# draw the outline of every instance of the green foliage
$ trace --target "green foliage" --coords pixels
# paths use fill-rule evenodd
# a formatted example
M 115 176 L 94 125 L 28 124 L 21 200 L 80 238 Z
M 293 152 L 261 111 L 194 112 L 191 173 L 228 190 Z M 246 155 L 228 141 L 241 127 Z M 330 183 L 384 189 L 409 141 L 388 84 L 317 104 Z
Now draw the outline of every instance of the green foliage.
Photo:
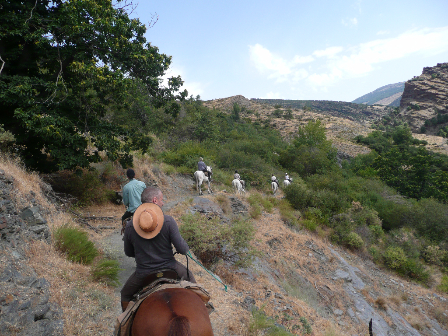
M 104 259 L 92 267 L 91 273 L 94 280 L 103 282 L 111 286 L 119 286 L 118 274 L 120 270 L 119 266 L 119 262 L 116 260 Z
M 263 206 L 264 210 L 269 213 L 272 213 L 274 205 L 269 198 L 263 197 L 260 193 L 254 192 L 253 192 L 247 199 L 249 203 L 252 207 L 257 207 Z
M 97 171 L 80 170 L 76 172 L 70 171 L 63 171 L 59 173 L 59 179 L 55 179 L 52 185 L 54 190 L 58 192 L 62 192 L 70 194 L 76 197 L 79 205 L 83 206 L 95 204 L 102 204 L 114 200 L 115 196 L 115 191 L 108 189 L 98 175 Z
M 260 330 L 263 330 L 263 335 L 272 336 L 289 336 L 294 335 L 283 328 L 279 327 L 276 323 L 275 320 L 267 316 L 263 310 L 253 309 L 252 312 L 252 318 L 249 327 L 249 335 L 258 335 Z
M 397 270 L 400 269 L 404 268 L 408 260 L 408 259 L 405 253 L 402 248 L 398 247 L 388 247 L 385 252 L 384 255 L 384 259 L 386 264 L 389 268 Z
M 279 161 L 282 166 L 287 169 L 298 173 L 302 176 L 307 176 L 315 174 L 318 172 L 324 172 L 333 169 L 336 163 L 336 155 L 337 151 L 326 138 L 325 129 L 321 124 L 320 120 L 315 121 L 309 121 L 307 125 L 299 127 L 298 134 L 294 139 L 292 145 L 291 145 L 280 153 Z
M 58 250 L 65 254 L 70 261 L 85 264 L 90 264 L 93 260 L 98 254 L 98 252 L 94 245 L 94 243 L 89 240 L 87 233 L 73 226 L 66 224 L 56 229 L 53 235 L 55 246 Z
M 5 131 L 5 130 L 3 126 L 5 126 L 0 124 L 0 151 L 1 151 L 5 152 L 9 150 L 15 142 L 15 139 L 13 134 L 9 131 Z
M 447 275 L 443 275 L 442 278 L 440 285 L 437 286 L 437 289 L 442 292 L 444 293 L 448 293 L 448 277 Z
M 296 210 L 294 210 L 289 202 L 285 199 L 281 199 L 277 206 L 279 210 L 281 218 L 284 223 L 290 227 L 294 228 L 298 228 L 299 222 L 298 222 L 301 217 L 301 215 L 300 211 Z
M 317 230 L 318 224 L 315 219 L 304 219 L 302 223 L 304 228 L 305 228 L 310 231 L 315 231 Z
M 306 185 L 301 183 L 292 183 L 291 185 L 284 189 L 285 196 L 291 205 L 296 209 L 304 209 L 311 205 L 311 201 L 312 193 Z
M 202 156 L 207 160 L 208 154 L 207 148 L 203 146 L 199 143 L 192 141 L 186 141 L 188 142 L 181 143 L 176 147 L 171 150 L 163 152 L 161 156 L 164 162 L 177 167 L 182 166 L 187 167 L 193 172 L 197 170 L 197 166 L 198 158 Z M 210 165 L 207 161 L 206 164 Z
M 435 246 L 427 245 L 422 254 L 425 261 L 429 264 L 431 264 L 435 265 L 442 266 L 443 262 L 443 261 L 448 255 L 448 251 L 442 250 L 439 246 Z
M 302 324 L 303 334 L 307 335 L 312 333 L 312 328 L 311 326 L 305 317 L 300 317 L 300 319 L 299 319 Z
M 364 245 L 364 241 L 362 239 L 358 234 L 354 232 L 350 232 L 347 236 L 344 237 L 343 243 L 348 247 L 352 249 L 359 249 Z
M 230 225 L 223 223 L 219 223 L 219 218 L 210 219 L 197 213 L 182 216 L 183 225 L 179 226 L 181 234 L 187 242 L 192 250 L 207 267 L 212 265 L 221 259 L 240 265 L 246 265 L 250 262 L 253 252 L 249 244 L 254 235 L 254 228 L 251 222 L 246 220 L 235 220 Z
M 181 77 L 169 78 L 167 87 L 161 87 L 158 79 L 168 70 L 172 58 L 159 53 L 157 48 L 148 43 L 144 36 L 147 28 L 137 19 L 131 19 L 123 6 L 107 0 L 87 0 L 83 1 L 62 1 L 20 2 L 8 1 L 2 4 L 0 19 L 2 23 L 0 30 L 3 67 L 0 82 L 0 122 L 6 130 L 12 133 L 27 167 L 47 171 L 88 167 L 90 163 L 100 161 L 99 152 L 103 151 L 113 162 L 117 160 L 125 166 L 132 165 L 131 150 L 147 150 L 152 140 L 137 129 L 116 123 L 111 116 L 130 107 L 137 112 L 139 108 L 130 103 L 134 94 L 135 82 L 144 90 L 139 96 L 150 96 L 152 105 L 157 108 L 166 105 L 171 113 L 176 111 L 174 99 L 183 99 L 188 93 L 175 94 L 182 84 Z

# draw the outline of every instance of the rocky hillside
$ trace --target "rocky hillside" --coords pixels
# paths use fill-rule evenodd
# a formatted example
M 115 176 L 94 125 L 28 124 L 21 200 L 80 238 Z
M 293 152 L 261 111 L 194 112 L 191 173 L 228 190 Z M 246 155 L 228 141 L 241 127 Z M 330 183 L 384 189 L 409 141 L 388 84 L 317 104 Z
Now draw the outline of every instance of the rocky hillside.
M 370 122 L 386 114 L 391 111 L 389 108 L 378 106 L 371 106 L 363 104 L 356 104 L 347 102 L 337 101 L 301 100 L 262 99 L 250 99 L 260 103 L 264 103 L 284 108 L 308 110 L 324 114 L 347 119 L 363 123 Z
M 400 114 L 408 123 L 414 132 L 418 133 L 425 124 L 425 121 L 435 117 L 439 114 L 444 115 L 448 114 L 448 63 L 440 63 L 433 67 L 428 67 L 424 68 L 422 74 L 406 82 L 400 105 Z
M 401 83 L 390 84 L 379 88 L 375 90 L 352 101 L 352 103 L 361 104 L 374 105 L 374 104 L 391 106 L 392 107 L 396 107 L 400 106 L 401 97 L 404 89 L 404 82 L 399 82 Z
M 324 104 L 317 104 L 316 107 L 319 111 L 315 110 L 311 107 L 316 105 L 308 105 L 302 108 L 294 108 L 284 102 L 287 106 L 269 103 L 256 99 L 248 99 L 240 95 L 231 97 L 213 100 L 204 102 L 204 105 L 221 110 L 231 114 L 235 103 L 241 107 L 240 118 L 249 118 L 252 122 L 267 123 L 271 126 L 279 130 L 285 138 L 291 138 L 297 131 L 299 126 L 306 124 L 310 120 L 320 120 L 327 130 L 327 137 L 332 140 L 334 145 L 338 148 L 341 157 L 353 157 L 359 154 L 368 153 L 370 150 L 366 147 L 356 144 L 351 140 L 358 135 L 366 135 L 371 131 L 369 127 L 371 120 L 374 120 L 387 112 L 389 108 L 385 107 L 376 107 L 364 106 L 364 108 L 366 118 L 361 121 L 356 121 L 351 118 L 338 117 L 332 114 L 338 114 L 336 110 L 325 111 Z M 360 107 L 363 105 L 351 104 Z M 328 102 L 329 106 L 334 102 Z M 352 114 L 354 110 L 350 110 Z
M 379 268 L 368 259 L 329 243 L 325 236 L 288 227 L 281 219 L 278 209 L 269 212 L 263 211 L 258 219 L 253 221 L 255 236 L 252 245 L 258 251 L 252 265 L 245 268 L 220 267 L 215 271 L 228 286 L 228 291 L 196 263 L 189 264 L 197 280 L 211 293 L 215 311 L 210 315 L 215 336 L 265 335 L 268 331 L 261 323 L 254 332 L 252 310 L 260 312 L 269 323 L 263 323 L 279 329 L 283 334 L 324 336 L 368 335 L 368 322 L 372 319 L 374 335 L 448 335 L 448 297 L 401 278 Z M 24 223 L 19 219 L 18 202 L 10 195 L 11 186 L 17 186 L 18 180 L 4 173 L 1 179 L 3 214 L 5 218 L 15 218 L 15 222 L 6 219 L 7 227 L 2 227 L 2 249 L 0 309 L 0 335 L 60 335 L 63 327 L 65 335 L 111 335 L 114 327 L 114 318 L 119 312 L 119 286 L 114 292 L 96 284 L 84 274 L 83 267 L 64 261 L 63 257 L 47 246 L 51 246 L 46 225 L 40 233 L 26 233 L 42 224 L 40 216 L 24 217 Z M 135 169 L 147 184 L 157 184 L 164 192 L 167 201 L 163 209 L 182 225 L 182 214 L 198 212 L 210 218 L 216 217 L 225 222 L 235 215 L 247 216 L 250 206 L 247 201 L 248 194 L 236 196 L 223 186 L 215 186 L 215 194 L 198 197 L 190 177 L 164 174 L 157 164 L 143 163 Z M 120 260 L 123 271 L 120 277 L 122 283 L 133 270 L 133 263 L 124 256 L 119 221 L 124 209 L 122 205 L 104 205 L 76 210 L 89 225 L 83 225 L 107 255 Z M 30 205 L 44 203 L 32 195 L 40 194 L 41 190 L 32 193 L 28 192 Z M 22 235 L 15 234 L 14 227 L 22 227 Z M 55 217 L 51 217 L 47 225 L 54 227 Z M 40 214 L 48 214 L 44 207 L 38 206 Z M 113 217 L 104 230 L 104 219 Z M 31 218 L 40 218 L 37 223 Z

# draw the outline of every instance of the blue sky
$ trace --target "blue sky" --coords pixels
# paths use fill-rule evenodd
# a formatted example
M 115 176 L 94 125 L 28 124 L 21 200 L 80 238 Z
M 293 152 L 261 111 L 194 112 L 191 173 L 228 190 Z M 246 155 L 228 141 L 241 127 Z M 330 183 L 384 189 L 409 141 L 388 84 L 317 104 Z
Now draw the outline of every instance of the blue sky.
M 147 40 L 159 48 L 160 52 L 173 57 L 169 75 L 181 75 L 190 94 L 206 100 L 242 95 L 248 98 L 270 98 L 351 101 L 382 86 L 408 80 L 421 74 L 424 67 L 448 61 L 448 0 L 343 0 L 323 1 L 280 0 L 274 1 L 256 0 L 225 1 L 201 0 L 169 0 L 157 1 L 141 0 L 130 16 L 137 17 L 146 25 L 157 15 L 159 20 L 146 33 Z

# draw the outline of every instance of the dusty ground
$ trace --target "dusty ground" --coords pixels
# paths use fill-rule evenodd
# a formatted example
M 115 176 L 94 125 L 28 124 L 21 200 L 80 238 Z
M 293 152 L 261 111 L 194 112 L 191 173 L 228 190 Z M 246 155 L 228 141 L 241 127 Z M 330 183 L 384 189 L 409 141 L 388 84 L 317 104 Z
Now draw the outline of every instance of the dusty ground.
M 253 306 L 263 310 L 280 325 L 298 335 L 303 334 L 303 318 L 312 326 L 312 335 L 366 335 L 369 319 L 373 319 L 375 335 L 448 335 L 448 305 L 447 296 L 400 278 L 377 267 L 369 260 L 330 244 L 325 238 L 304 230 L 297 232 L 285 226 L 276 210 L 272 213 L 263 212 L 262 217 L 254 223 L 257 230 L 253 245 L 260 252 L 252 267 L 247 269 L 219 269 L 215 271 L 228 285 L 228 291 L 224 292 L 224 287 L 198 265 L 189 262 L 196 279 L 210 292 L 216 311 L 210 315 L 215 335 L 247 335 Z M 123 270 L 120 275 L 120 281 L 124 282 L 135 267 L 133 260 L 123 255 L 121 237 L 119 231 L 119 219 L 124 211 L 124 206 L 111 206 L 105 207 L 95 207 L 84 209 L 84 215 L 113 216 L 114 220 L 105 225 L 104 220 L 90 221 L 95 226 L 114 226 L 114 229 L 104 229 L 101 240 L 104 250 L 120 260 Z M 193 188 L 193 181 L 184 177 L 161 176 L 153 177 L 163 191 L 167 200 L 164 211 L 177 219 L 178 224 L 182 225 L 180 217 L 191 205 L 196 192 Z M 114 291 L 114 301 L 112 312 L 119 313 L 119 287 Z M 201 196 L 213 200 L 219 194 L 235 196 L 225 191 L 217 191 L 212 195 Z M 245 204 L 247 195 L 237 197 Z M 183 257 L 178 260 L 186 263 Z M 113 331 L 111 323 L 108 330 Z

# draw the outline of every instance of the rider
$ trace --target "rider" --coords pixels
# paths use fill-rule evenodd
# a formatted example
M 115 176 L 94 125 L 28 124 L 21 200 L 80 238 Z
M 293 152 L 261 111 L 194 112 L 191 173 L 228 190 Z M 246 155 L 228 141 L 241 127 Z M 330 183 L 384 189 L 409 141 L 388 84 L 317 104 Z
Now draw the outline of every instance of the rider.
M 128 169 L 126 173 L 127 177 L 128 177 L 129 181 L 123 188 L 122 192 L 123 202 L 126 207 L 126 210 L 122 217 L 122 227 L 123 225 L 122 234 L 124 230 L 125 220 L 133 215 L 135 211 L 141 203 L 141 195 L 143 191 L 146 187 L 145 183 L 136 179 L 135 178 L 135 173 L 133 169 Z
M 236 171 L 238 170 L 235 170 L 234 179 L 239 179 L 237 180 L 241 181 L 241 178 L 238 172 Z
M 292 180 L 289 176 L 288 173 L 285 173 L 285 180 L 286 180 L 290 182 L 292 182 Z
M 204 172 L 205 176 L 209 177 L 209 178 L 211 182 L 211 177 L 212 173 L 207 170 L 207 165 L 203 162 L 203 158 L 201 156 L 199 159 L 198 166 L 198 170 Z
M 156 187 L 150 186 L 145 189 L 140 197 L 143 204 L 138 207 L 132 219 L 127 222 L 124 235 L 124 252 L 129 257 L 134 257 L 136 262 L 136 269 L 126 282 L 121 291 L 121 305 L 124 312 L 133 297 L 142 287 L 146 276 L 156 271 L 164 269 L 174 269 L 182 279 L 187 279 L 191 282 L 196 282 L 192 273 L 184 266 L 179 262 L 175 260 L 172 245 L 176 248 L 176 251 L 182 254 L 186 254 L 189 250 L 187 243 L 181 236 L 176 221 L 170 216 L 164 215 L 161 208 L 164 204 L 163 195 L 160 189 Z
M 275 174 L 272 174 L 271 179 L 272 182 L 276 182 L 278 187 L 279 187 L 279 182 L 275 176 L 273 175 Z

